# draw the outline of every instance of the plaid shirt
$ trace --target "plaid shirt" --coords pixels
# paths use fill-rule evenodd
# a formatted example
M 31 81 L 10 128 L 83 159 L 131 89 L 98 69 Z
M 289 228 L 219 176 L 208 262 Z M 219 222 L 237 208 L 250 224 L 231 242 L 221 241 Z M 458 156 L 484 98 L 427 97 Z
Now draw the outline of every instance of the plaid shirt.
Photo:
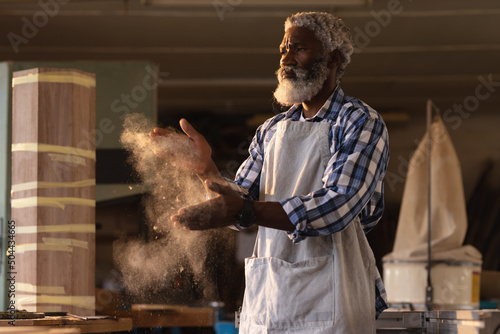
M 366 234 L 374 227 L 381 217 L 384 209 L 383 194 L 383 181 L 389 158 L 388 136 L 385 124 L 379 114 L 361 101 L 344 95 L 342 89 L 338 87 L 315 116 L 307 121 L 316 122 L 330 122 L 329 143 L 331 156 L 322 177 L 323 187 L 311 193 L 280 200 L 281 205 L 296 228 L 289 236 L 295 243 L 311 236 L 322 236 L 341 231 L 354 219 L 358 216 Z M 276 130 L 278 122 L 288 120 L 299 121 L 302 113 L 302 106 L 298 104 L 268 120 L 258 128 L 249 149 L 250 156 L 239 168 L 234 182 L 248 193 L 249 198 L 259 200 L 260 177 L 263 164 L 264 153 Z
M 329 133 L 329 144 L 331 156 L 322 177 L 323 186 L 314 192 L 281 200 L 281 205 L 296 228 L 293 232 L 288 234 L 291 240 L 296 243 L 308 237 L 328 235 L 342 230 L 358 216 L 366 234 L 378 223 L 384 210 L 383 192 L 383 181 L 389 159 L 389 150 L 387 129 L 382 119 L 378 113 L 360 100 L 346 96 L 338 86 L 316 115 L 311 119 L 305 120 L 312 122 L 329 122 L 331 125 Z M 300 104 L 292 107 L 286 112 L 281 113 L 269 119 L 258 128 L 249 149 L 250 155 L 238 170 L 234 183 L 249 197 L 255 200 L 259 199 L 260 176 L 267 147 L 275 133 L 278 122 L 288 120 L 299 121 L 303 110 Z M 376 281 L 376 317 L 386 308 L 386 292 L 380 276 Z

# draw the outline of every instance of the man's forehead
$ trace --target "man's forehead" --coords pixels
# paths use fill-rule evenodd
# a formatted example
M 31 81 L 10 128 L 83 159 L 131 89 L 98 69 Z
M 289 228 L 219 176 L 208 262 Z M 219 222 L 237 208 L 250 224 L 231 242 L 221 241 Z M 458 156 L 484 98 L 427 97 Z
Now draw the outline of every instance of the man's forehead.
M 304 27 L 292 26 L 286 30 L 281 45 L 294 44 L 301 44 L 305 43 L 310 44 L 317 43 L 322 44 L 318 39 L 315 34 L 311 29 Z

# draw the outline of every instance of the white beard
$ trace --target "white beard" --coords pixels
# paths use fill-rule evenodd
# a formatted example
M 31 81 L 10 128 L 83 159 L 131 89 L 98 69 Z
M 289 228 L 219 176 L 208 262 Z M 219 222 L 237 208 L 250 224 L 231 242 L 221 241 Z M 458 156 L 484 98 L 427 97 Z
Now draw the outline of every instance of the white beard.
M 279 83 L 274 93 L 274 97 L 278 103 L 285 106 L 289 106 L 311 100 L 315 96 L 317 95 L 323 86 L 327 78 L 327 59 L 317 61 L 308 69 L 304 69 L 292 67 L 282 67 L 276 71 L 276 73 Z M 285 70 L 292 70 L 295 74 L 297 78 L 283 78 L 282 75 Z

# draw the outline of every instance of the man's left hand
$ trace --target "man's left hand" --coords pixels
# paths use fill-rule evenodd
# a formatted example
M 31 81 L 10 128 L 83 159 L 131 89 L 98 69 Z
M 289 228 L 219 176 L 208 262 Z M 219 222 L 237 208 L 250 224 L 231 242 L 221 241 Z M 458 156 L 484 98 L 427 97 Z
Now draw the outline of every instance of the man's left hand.
M 235 223 L 238 215 L 243 206 L 243 200 L 229 185 L 225 185 L 209 181 L 205 181 L 207 188 L 212 191 L 218 194 L 216 197 L 198 204 L 186 207 L 179 210 L 177 214 L 171 217 L 175 227 L 182 227 L 191 230 L 201 230 L 224 227 Z

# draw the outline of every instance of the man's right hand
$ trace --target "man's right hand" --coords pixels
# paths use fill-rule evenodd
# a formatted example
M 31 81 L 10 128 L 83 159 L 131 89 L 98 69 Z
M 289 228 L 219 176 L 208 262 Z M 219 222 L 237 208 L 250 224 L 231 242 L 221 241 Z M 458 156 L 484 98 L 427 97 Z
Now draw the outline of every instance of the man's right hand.
M 166 161 L 174 164 L 178 167 L 186 171 L 194 173 L 198 175 L 203 179 L 212 179 L 221 177 L 211 157 L 212 150 L 206 139 L 189 124 L 186 119 L 180 119 L 180 125 L 185 135 L 176 132 L 171 130 L 160 128 L 155 128 L 149 133 L 151 140 L 153 150 L 156 155 Z

